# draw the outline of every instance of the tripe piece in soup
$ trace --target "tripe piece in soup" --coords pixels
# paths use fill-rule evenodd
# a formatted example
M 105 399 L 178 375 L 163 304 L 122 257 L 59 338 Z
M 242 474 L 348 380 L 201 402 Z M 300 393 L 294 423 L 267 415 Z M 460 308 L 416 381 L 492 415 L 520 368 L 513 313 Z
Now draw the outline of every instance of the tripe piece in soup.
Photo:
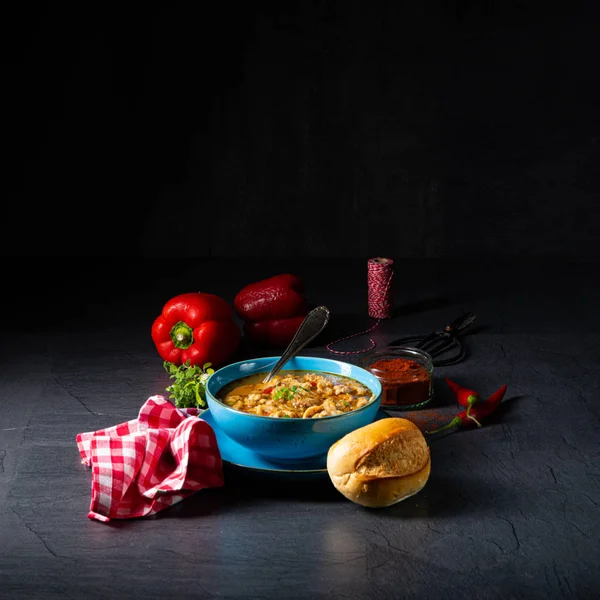
M 360 408 L 373 400 L 375 396 L 370 389 L 354 379 L 336 374 L 298 370 L 282 371 L 266 384 L 262 382 L 267 372 L 252 375 L 235 381 L 227 385 L 218 392 L 218 400 L 236 410 L 261 416 L 280 418 L 319 418 L 343 414 Z

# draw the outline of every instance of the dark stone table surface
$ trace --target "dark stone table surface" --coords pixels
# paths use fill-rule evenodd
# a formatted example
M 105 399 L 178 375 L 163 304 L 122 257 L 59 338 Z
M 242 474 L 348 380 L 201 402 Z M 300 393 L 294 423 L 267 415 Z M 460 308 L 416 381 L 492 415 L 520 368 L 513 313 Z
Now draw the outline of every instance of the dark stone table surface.
M 431 439 L 432 471 L 426 487 L 417 495 L 388 509 L 365 509 L 345 499 L 327 480 L 285 481 L 227 468 L 224 488 L 202 491 L 153 518 L 102 523 L 88 519 L 91 471 L 80 462 L 75 435 L 134 418 L 147 397 L 162 392 L 169 381 L 150 337 L 150 325 L 170 296 L 196 290 L 218 293 L 230 302 L 241 285 L 284 271 L 296 272 L 306 278 L 309 301 L 331 308 L 331 324 L 305 353 L 326 355 L 325 343 L 373 324 L 366 314 L 366 260 L 288 261 L 193 259 L 25 259 L 5 263 L 0 334 L 0 598 L 390 598 L 594 598 L 600 591 L 600 336 L 598 264 L 582 260 L 478 261 L 397 260 L 395 314 L 372 331 L 379 348 L 402 336 L 437 330 L 466 310 L 478 315 L 464 341 L 469 355 L 459 364 L 436 368 L 436 392 L 432 409 L 452 414 L 455 409 L 442 378 L 448 376 L 488 394 L 506 382 L 509 390 L 497 416 L 480 429 L 453 432 Z M 243 343 L 235 358 L 262 353 Z M 357 349 L 367 343 L 367 336 L 353 340 Z

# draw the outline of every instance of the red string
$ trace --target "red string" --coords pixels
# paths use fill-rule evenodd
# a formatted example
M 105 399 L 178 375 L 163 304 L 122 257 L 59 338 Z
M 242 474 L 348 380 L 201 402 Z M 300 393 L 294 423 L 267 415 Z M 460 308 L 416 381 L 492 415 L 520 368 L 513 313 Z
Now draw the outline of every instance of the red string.
M 387 258 L 373 258 L 368 260 L 368 272 L 367 276 L 368 284 L 368 308 L 369 316 L 380 319 L 391 318 L 393 307 L 391 281 L 392 283 L 394 260 Z
M 368 260 L 368 276 L 367 274 L 369 316 L 377 319 L 374 325 L 364 331 L 352 334 L 329 343 L 325 346 L 328 351 L 338 355 L 352 355 L 361 354 L 369 351 L 376 347 L 376 343 L 373 339 L 369 338 L 370 346 L 361 350 L 349 351 L 343 351 L 335 350 L 330 346 L 363 335 L 372 331 L 378 326 L 382 319 L 391 317 L 393 307 L 392 294 L 393 260 L 385 258 L 374 258 Z
M 360 354 L 368 351 L 376 347 L 376 344 L 374 340 L 370 338 L 370 347 L 361 350 L 353 351 L 340 351 L 332 349 L 331 346 L 346 340 L 363 335 L 372 331 L 379 325 L 381 319 L 378 319 L 374 325 L 367 330 L 344 337 L 329 343 L 326 347 L 327 350 L 335 354 L 341 355 Z

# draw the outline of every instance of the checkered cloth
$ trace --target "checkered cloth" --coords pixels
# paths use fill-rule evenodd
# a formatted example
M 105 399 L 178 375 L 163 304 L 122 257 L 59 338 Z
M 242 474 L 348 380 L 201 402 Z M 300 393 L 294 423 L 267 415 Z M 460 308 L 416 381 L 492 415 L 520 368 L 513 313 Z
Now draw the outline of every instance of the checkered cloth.
M 179 409 L 163 396 L 157 395 L 149 398 L 141 408 L 137 419 L 97 431 L 77 434 L 76 440 L 83 464 L 92 468 L 92 491 L 89 518 L 107 522 L 111 520 L 147 516 L 169 507 L 204 488 L 219 487 L 224 484 L 221 457 L 214 432 L 210 425 L 199 417 L 197 409 Z

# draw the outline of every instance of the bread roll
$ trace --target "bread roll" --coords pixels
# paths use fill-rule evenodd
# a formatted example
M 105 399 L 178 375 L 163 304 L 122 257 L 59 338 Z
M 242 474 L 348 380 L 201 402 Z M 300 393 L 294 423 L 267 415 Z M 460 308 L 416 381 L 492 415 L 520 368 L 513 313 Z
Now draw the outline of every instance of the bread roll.
M 401 501 L 419 492 L 425 485 L 429 477 L 431 465 L 429 448 L 423 435 L 419 429 L 412 421 L 402 418 L 385 418 L 358 429 L 346 435 L 330 447 L 327 457 L 327 470 L 333 485 L 349 500 L 366 507 L 386 507 Z

